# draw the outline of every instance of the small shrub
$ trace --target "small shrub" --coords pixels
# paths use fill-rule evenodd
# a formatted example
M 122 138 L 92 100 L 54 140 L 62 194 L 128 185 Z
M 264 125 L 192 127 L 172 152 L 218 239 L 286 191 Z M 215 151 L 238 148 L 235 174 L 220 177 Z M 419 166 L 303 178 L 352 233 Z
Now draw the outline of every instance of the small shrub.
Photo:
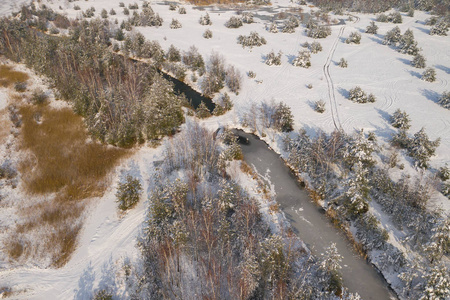
M 368 25 L 365 32 L 371 34 L 377 34 L 378 28 L 378 26 L 374 23 L 376 22 L 372 21 L 371 22 L 369 26 Z
M 323 26 L 315 25 L 308 29 L 307 30 L 307 36 L 315 39 L 320 38 L 325 38 L 331 34 L 331 28 L 328 26 Z
M 73 9 L 76 10 L 81 10 L 80 6 L 78 5 L 74 5 Z
M 253 15 L 251 12 L 244 12 L 242 15 L 242 22 L 248 24 L 250 24 L 254 22 Z
M 295 66 L 303 67 L 304 68 L 308 68 L 311 66 L 310 57 L 311 57 L 310 52 L 305 50 L 306 51 L 300 51 L 297 57 L 294 59 L 293 64 Z
M 231 16 L 229 20 L 225 23 L 225 26 L 228 28 L 238 28 L 242 26 L 243 26 L 243 22 L 241 18 L 235 16 Z
M 383 14 L 378 15 L 376 19 L 377 22 L 382 22 L 384 23 L 388 22 L 388 17 L 387 15 L 382 13 Z
M 167 59 L 171 62 L 177 62 L 181 61 L 181 55 L 179 50 L 172 44 L 169 48 L 166 55 Z
M 139 7 L 137 3 L 135 1 L 132 5 L 131 2 L 128 6 L 128 8 L 132 10 L 136 10 L 140 8 Z
M 425 68 L 426 66 L 426 60 L 424 56 L 419 53 L 415 55 L 412 61 L 412 65 L 416 68 Z
M 9 160 L 5 160 L 0 166 L 0 179 L 13 179 L 17 174 L 17 170 Z
M 410 122 L 411 121 L 409 115 L 404 111 L 399 110 L 401 109 L 397 109 L 393 114 L 390 121 L 392 126 L 396 128 L 398 128 L 402 130 L 407 130 L 411 127 Z
M 447 21 L 443 18 L 442 17 L 430 30 L 430 35 L 434 35 L 447 36 L 447 32 L 449 29 L 449 25 Z
M 207 39 L 209 39 L 213 37 L 212 31 L 208 29 L 203 33 L 203 37 Z
M 356 87 L 350 90 L 348 99 L 354 102 L 359 103 L 375 102 L 375 98 L 374 95 L 370 94 L 368 97 L 366 94 L 359 86 L 356 86 Z
M 428 67 L 423 73 L 421 79 L 428 82 L 434 82 L 436 79 L 436 73 L 434 68 Z
M 322 46 L 319 42 L 315 41 L 312 44 L 311 42 L 310 49 L 311 53 L 315 54 L 323 50 Z
M 185 7 L 180 7 L 178 11 L 179 14 L 186 14 L 186 10 Z
M 170 5 L 169 3 L 169 10 L 174 11 L 176 10 L 177 6 L 176 5 L 171 3 Z
M 252 71 L 248 71 L 247 74 L 248 77 L 251 78 L 256 78 L 256 73 Z
M 209 110 L 206 106 L 204 102 L 201 102 L 201 103 L 196 110 L 196 116 L 201 119 L 207 118 L 211 116 L 211 114 Z
M 108 13 L 106 9 L 102 9 L 101 13 L 101 17 L 105 19 L 108 18 Z
M 40 89 L 35 89 L 33 92 L 31 99 L 30 99 L 33 104 L 35 104 L 40 105 L 45 103 L 48 98 L 48 96 L 45 92 Z
M 338 66 L 342 68 L 346 68 L 348 67 L 348 63 L 347 60 L 346 60 L 343 58 L 341 58 L 338 64 Z
M 280 50 L 276 56 L 273 50 L 266 56 L 265 63 L 270 66 L 275 65 L 281 65 L 281 59 L 282 53 Z
M 361 34 L 357 32 L 352 32 L 348 38 L 346 39 L 345 43 L 349 44 L 351 43 L 356 44 L 360 44 L 361 36 Z
M 450 169 L 446 163 L 445 166 L 439 168 L 438 174 L 439 178 L 443 181 L 446 181 L 450 179 Z
M 383 44 L 388 45 L 392 45 L 396 46 L 399 41 L 400 41 L 401 37 L 401 31 L 399 27 L 397 26 L 395 26 L 392 30 L 388 31 L 385 36 L 383 42 Z
M 251 32 L 249 36 L 245 36 L 241 35 L 238 37 L 238 44 L 241 44 L 243 48 L 248 47 L 253 48 L 251 47 L 257 46 L 261 46 L 264 44 L 266 44 L 266 42 L 265 38 L 260 36 L 257 32 Z
M 440 98 L 438 102 L 438 104 L 447 109 L 450 109 L 450 92 L 443 92 L 443 93 Z
M 116 192 L 117 201 L 121 210 L 126 210 L 132 207 L 139 201 L 141 192 L 142 192 L 142 187 L 139 179 L 135 178 L 131 175 L 127 175 L 125 181 L 125 182 L 118 184 L 117 194 Z
M 124 7 L 123 11 L 124 15 L 129 15 L 130 13 L 128 8 Z
M 95 294 L 93 300 L 112 300 L 113 298 L 112 294 L 109 292 L 103 289 L 99 291 Z
M 325 111 L 325 102 L 322 100 L 318 100 L 320 101 L 316 101 L 315 104 L 314 110 L 317 112 L 322 113 Z
M 212 25 L 212 23 L 210 19 L 210 17 L 208 13 L 204 14 L 206 15 L 200 17 L 199 22 L 202 25 Z
M 278 33 L 278 28 L 276 23 L 274 22 L 273 21 L 269 27 L 269 32 L 274 33 Z
M 116 11 L 113 9 L 111 9 L 109 13 L 111 15 L 116 15 Z
M 172 19 L 172 21 L 170 25 L 170 28 L 173 29 L 177 29 L 182 28 L 182 27 L 181 23 L 177 20 L 176 19 Z
M 119 2 L 119 7 L 125 7 L 125 6 L 124 2 Z
M 16 82 L 14 86 L 15 91 L 18 92 L 25 92 L 27 88 L 27 83 L 25 82 Z

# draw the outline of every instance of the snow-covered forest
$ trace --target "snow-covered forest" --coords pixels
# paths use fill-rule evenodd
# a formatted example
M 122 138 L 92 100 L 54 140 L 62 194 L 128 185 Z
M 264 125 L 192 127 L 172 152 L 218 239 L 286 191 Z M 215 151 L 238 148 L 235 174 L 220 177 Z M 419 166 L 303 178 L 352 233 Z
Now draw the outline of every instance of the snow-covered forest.
M 348 284 L 349 256 L 362 257 L 381 277 L 374 280 L 386 290 L 373 296 L 378 299 L 389 297 L 403 299 L 450 299 L 450 105 L 449 0 L 231 1 L 216 3 L 209 0 L 181 2 L 86 0 L 42 0 L 10 5 L 0 2 L 0 106 L 0 296 L 13 299 L 360 299 L 372 296 Z M 298 199 L 290 203 L 276 186 L 275 169 L 260 170 L 248 157 L 262 155 L 248 139 L 238 134 L 233 127 L 255 135 L 277 153 L 298 183 Z M 309 195 L 308 204 L 325 213 L 327 226 L 335 227 L 352 255 L 342 255 L 342 244 L 326 241 L 315 249 L 312 238 L 297 231 L 298 226 L 314 226 L 300 195 L 304 189 Z M 314 239 L 324 239 L 318 230 Z

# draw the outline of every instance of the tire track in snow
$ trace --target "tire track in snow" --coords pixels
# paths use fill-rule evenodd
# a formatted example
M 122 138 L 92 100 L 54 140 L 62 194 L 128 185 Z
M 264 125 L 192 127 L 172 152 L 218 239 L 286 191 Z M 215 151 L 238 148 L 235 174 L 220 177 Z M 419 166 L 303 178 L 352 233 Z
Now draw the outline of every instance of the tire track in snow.
M 332 58 L 345 29 L 345 26 L 342 26 L 339 31 L 338 35 L 328 55 L 326 62 L 323 67 L 323 72 L 327 82 L 328 90 L 328 95 L 330 103 L 330 109 L 333 120 L 334 125 L 336 129 L 342 131 L 342 125 L 340 121 L 337 106 L 337 102 L 336 100 L 334 84 L 331 77 L 330 72 L 330 65 L 332 61 Z

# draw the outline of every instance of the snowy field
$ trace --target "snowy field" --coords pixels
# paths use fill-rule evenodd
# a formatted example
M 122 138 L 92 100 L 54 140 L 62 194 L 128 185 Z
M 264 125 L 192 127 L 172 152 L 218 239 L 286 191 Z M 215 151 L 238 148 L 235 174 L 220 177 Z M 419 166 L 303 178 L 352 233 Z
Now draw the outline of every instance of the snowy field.
M 344 25 L 332 25 L 332 35 L 319 41 L 324 50 L 311 56 L 312 67 L 306 69 L 292 66 L 292 60 L 302 48 L 301 44 L 315 41 L 305 35 L 302 25 L 293 33 L 270 33 L 267 28 L 273 15 L 299 6 L 286 0 L 279 0 L 263 11 L 255 10 L 255 23 L 247 24 L 237 29 L 227 29 L 224 24 L 236 11 L 217 7 L 199 8 L 183 3 L 188 14 L 182 16 L 176 11 L 171 11 L 165 2 L 151 2 L 151 8 L 165 20 L 161 27 L 140 27 L 134 29 L 143 33 L 147 39 L 158 41 L 165 51 L 172 44 L 184 52 L 194 44 L 205 59 L 214 51 L 224 56 L 227 63 L 239 68 L 243 79 L 241 90 L 238 95 L 231 94 L 235 105 L 234 110 L 221 117 L 214 117 L 202 122 L 213 130 L 222 125 L 239 125 L 243 112 L 249 109 L 252 103 L 273 99 L 284 102 L 291 108 L 295 118 L 295 129 L 305 128 L 309 134 L 314 134 L 320 129 L 331 133 L 335 128 L 335 123 L 349 133 L 362 128 L 366 131 L 373 131 L 385 145 L 396 130 L 389 124 L 389 116 L 398 108 L 407 112 L 412 119 L 410 133 L 415 133 L 423 127 L 431 139 L 441 138 L 441 144 L 431 162 L 432 167 L 437 168 L 450 161 L 450 111 L 443 108 L 436 103 L 442 92 L 450 90 L 450 38 L 428 35 L 430 27 L 423 24 L 430 15 L 416 10 L 414 18 L 403 15 L 403 24 L 398 24 L 402 32 L 409 28 L 413 30 L 415 38 L 427 61 L 427 65 L 436 68 L 437 81 L 433 83 L 422 81 L 419 77 L 423 70 L 414 68 L 409 62 L 413 58 L 382 44 L 384 34 L 396 25 L 391 23 L 376 23 L 380 27 L 377 36 L 363 33 L 375 15 L 354 14 L 358 17 Z M 153 163 L 161 158 L 160 150 L 143 147 L 117 170 L 113 182 L 117 182 L 120 169 L 129 169 L 142 179 L 145 192 L 138 206 L 123 216 L 118 215 L 115 200 L 115 185 L 110 187 L 103 197 L 96 200 L 86 217 L 77 249 L 68 264 L 60 269 L 43 269 L 36 264 L 10 270 L 6 261 L 0 261 L 0 286 L 10 286 L 22 292 L 13 297 L 24 299 L 89 299 L 96 288 L 108 285 L 115 280 L 114 266 L 119 266 L 129 259 L 137 259 L 136 239 L 145 217 L 149 187 L 147 183 L 153 171 Z M 53 0 L 46 3 L 57 11 L 62 11 L 72 18 L 80 17 L 80 12 L 73 9 L 73 5 L 79 5 L 83 11 L 94 5 L 98 16 L 104 7 L 108 12 L 113 8 L 118 14 L 109 18 L 120 22 L 126 19 L 118 2 L 124 2 L 125 6 L 136 1 L 89 0 L 72 2 Z M 267 44 L 250 50 L 236 43 L 238 35 L 247 35 L 254 30 L 267 39 Z M 348 91 L 358 85 L 368 93 L 373 93 L 377 99 L 376 103 L 356 104 L 346 99 Z M 283 53 L 281 66 L 267 66 L 263 59 L 272 50 Z M 324 72 L 327 61 L 331 61 L 329 68 L 336 98 L 330 103 L 328 85 Z M 2 15 L 8 14 L 24 1 L 0 1 L 0 11 Z M 359 31 L 362 36 L 360 45 L 345 44 L 344 40 L 352 31 Z M 434 197 L 435 203 L 450 212 L 450 202 L 443 195 Z M 326 102 L 326 111 L 322 115 L 313 110 L 313 103 L 321 99 Z M 197 22 L 207 12 L 211 15 L 212 26 L 202 26 Z M 0 112 L 7 106 L 7 92 L 0 89 Z M 171 18 L 177 18 L 183 26 L 179 29 L 170 29 Z M 337 63 L 343 56 L 348 62 L 348 68 L 338 68 Z M 208 27 L 214 35 L 211 39 L 205 39 L 202 35 Z M 269 135 L 267 140 L 277 151 L 277 139 Z M 395 231 L 388 220 L 384 220 L 384 226 L 390 228 L 390 232 Z M 256 72 L 256 79 L 245 76 L 248 71 Z M 379 212 L 379 219 L 385 218 L 376 206 L 370 209 Z M 408 164 L 405 169 L 412 173 L 417 172 Z M 9 213 L 4 211 L 0 213 L 0 221 Z M 337 114 L 333 118 L 331 106 L 335 106 Z M 393 238 L 401 237 L 401 232 L 393 232 Z M 331 16 L 338 19 L 347 19 L 347 16 Z M 246 183 L 250 190 L 252 183 Z M 307 12 L 311 8 L 303 7 Z

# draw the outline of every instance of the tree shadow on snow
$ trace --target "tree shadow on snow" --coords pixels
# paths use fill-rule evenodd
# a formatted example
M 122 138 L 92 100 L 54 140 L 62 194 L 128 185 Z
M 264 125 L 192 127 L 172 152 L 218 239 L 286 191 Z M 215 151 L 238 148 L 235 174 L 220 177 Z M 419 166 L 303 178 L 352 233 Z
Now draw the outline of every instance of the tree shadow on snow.
M 431 30 L 420 27 L 414 26 L 414 28 L 423 32 L 427 34 L 431 33 L 430 32 L 430 31 Z
M 411 63 L 411 61 L 407 59 L 403 58 L 397 58 L 397 59 L 406 65 L 410 65 Z
M 440 94 L 434 91 L 427 89 L 422 89 L 421 91 L 422 95 L 426 97 L 427 99 L 436 103 L 439 101 L 440 95 Z
M 264 63 L 265 63 L 266 60 L 268 55 L 261 54 L 261 62 Z
M 342 43 L 345 43 L 346 39 L 348 38 L 346 37 L 342 36 L 339 38 Z
M 291 55 L 290 54 L 286 55 L 286 56 L 288 60 L 288 63 L 292 65 L 294 60 L 297 56 L 295 55 Z
M 382 118 L 384 120 L 389 123 L 390 123 L 391 119 L 391 115 L 385 111 L 377 108 L 375 108 L 375 109 Z
M 113 295 L 118 296 L 119 291 L 118 290 L 118 286 L 116 283 L 116 272 L 111 256 L 108 261 L 103 264 L 101 272 L 101 278 L 98 287 L 97 291 L 104 290 Z
M 316 105 L 315 106 L 315 102 L 310 100 L 308 100 L 307 103 L 310 108 L 314 110 Z
M 374 42 L 379 43 L 377 44 L 383 45 L 383 40 L 379 38 L 371 36 L 367 37 Z
M 371 126 L 376 129 L 373 131 L 377 137 L 382 139 L 385 142 L 389 142 L 392 138 L 392 136 L 396 133 L 396 129 L 395 131 L 392 126 L 386 124 L 378 125 L 371 123 Z
M 83 274 L 80 278 L 78 284 L 78 288 L 76 291 L 74 299 L 78 299 L 82 300 L 87 299 L 92 299 L 93 295 L 93 285 L 95 278 L 95 273 L 91 264 L 89 262 L 89 266 L 85 269 Z
M 408 71 L 411 75 L 420 79 L 421 79 L 422 75 L 419 73 L 415 71 Z
M 349 95 L 349 91 L 343 88 L 339 87 L 338 86 L 337 90 L 339 93 L 340 94 L 345 98 L 348 99 Z
M 442 65 L 435 65 L 436 68 L 441 70 L 447 73 L 448 74 L 450 74 L 450 68 L 446 66 Z

